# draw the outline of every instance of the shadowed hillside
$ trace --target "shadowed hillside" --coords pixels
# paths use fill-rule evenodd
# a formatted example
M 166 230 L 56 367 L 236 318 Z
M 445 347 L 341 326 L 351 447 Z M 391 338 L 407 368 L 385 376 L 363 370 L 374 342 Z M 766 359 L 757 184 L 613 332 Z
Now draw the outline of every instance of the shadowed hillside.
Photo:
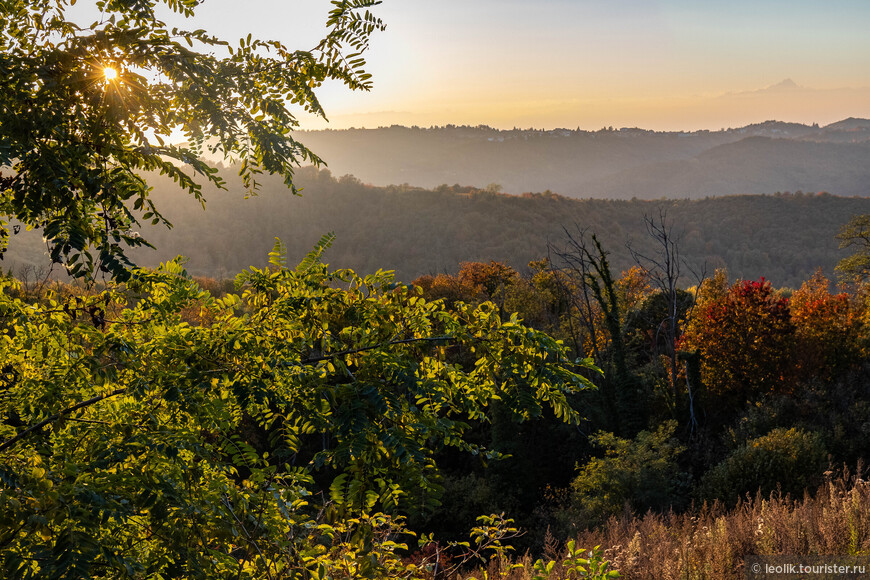
M 208 276 L 230 276 L 249 266 L 263 263 L 277 236 L 288 245 L 290 263 L 301 259 L 325 232 L 334 231 L 338 238 L 326 257 L 332 265 L 370 273 L 380 268 L 395 269 L 399 279 L 409 281 L 423 274 L 456 271 L 461 261 L 502 261 L 522 271 L 528 262 L 546 256 L 548 241 L 557 244 L 564 238 L 563 228 L 585 228 L 598 233 L 616 270 L 625 270 L 633 264 L 625 243 L 641 249 L 648 243 L 642 219 L 663 209 L 682 236 L 681 246 L 686 257 L 696 266 L 727 267 L 732 276 L 749 279 L 765 276 L 775 284 L 796 287 L 819 267 L 830 277 L 837 262 L 846 254 L 837 248 L 836 233 L 854 214 L 870 213 L 870 199 L 819 194 L 793 194 L 726 196 L 696 200 L 577 200 L 547 192 L 517 196 L 493 193 L 470 187 L 442 187 L 433 191 L 405 186 L 372 187 L 348 175 L 337 180 L 328 172 L 306 167 L 298 171 L 298 182 L 304 189 L 300 198 L 290 195 L 280 180 L 264 177 L 260 194 L 245 200 L 239 178 L 231 168 L 220 170 L 229 183 L 229 191 L 207 191 L 207 209 L 177 192 L 166 178 L 153 178 L 154 198 L 174 225 L 174 229 L 146 226 L 140 232 L 159 249 L 138 251 L 136 258 L 141 265 L 152 265 L 180 254 L 189 257 L 189 271 Z M 37 231 L 13 237 L 6 265 L 48 263 Z
M 197 275 L 230 276 L 251 265 L 263 263 L 277 236 L 288 245 L 290 263 L 301 259 L 325 232 L 334 231 L 338 238 L 326 257 L 332 265 L 370 273 L 380 268 L 395 269 L 400 279 L 409 281 L 423 274 L 456 271 L 460 262 L 498 260 L 523 270 L 528 262 L 546 255 L 548 241 L 558 244 L 564 238 L 563 228 L 583 227 L 598 233 L 618 272 L 633 264 L 625 245 L 628 240 L 641 250 L 647 242 L 642 218 L 664 209 L 683 237 L 681 244 L 685 256 L 699 267 L 706 261 L 709 270 L 726 266 L 733 277 L 749 279 L 765 276 L 778 285 L 797 286 L 820 267 L 829 275 L 842 255 L 834 236 L 853 214 L 870 213 L 870 199 L 801 194 L 720 197 L 698 200 L 622 201 L 576 200 L 549 193 L 514 196 L 490 193 L 467 187 L 428 190 L 406 187 L 381 188 L 364 185 L 350 176 L 335 180 L 328 172 L 306 168 L 299 171 L 298 181 L 304 188 L 301 198 L 290 195 L 279 180 L 266 178 L 259 196 L 244 200 L 240 181 L 231 169 L 222 169 L 231 191 L 207 191 L 207 210 L 174 191 L 167 179 L 156 179 L 154 196 L 175 226 L 171 231 L 161 227 L 145 228 L 141 233 L 159 249 L 138 252 L 137 258 L 142 265 L 152 265 L 180 254 L 190 257 L 189 270 Z M 6 263 L 46 261 L 36 234 L 28 242 L 16 235 Z
M 650 199 L 661 197 L 692 197 L 785 191 L 827 191 L 837 195 L 870 195 L 870 120 L 848 119 L 823 127 L 773 121 L 722 131 L 668 132 L 606 128 L 599 131 L 556 129 L 551 131 L 518 129 L 502 131 L 486 127 L 438 127 L 429 129 L 400 127 L 305 132 L 302 136 L 305 143 L 327 160 L 335 175 L 352 174 L 367 183 L 379 185 L 406 183 L 427 187 L 459 183 L 482 188 L 494 182 L 510 193 L 550 189 L 571 197 L 584 198 Z

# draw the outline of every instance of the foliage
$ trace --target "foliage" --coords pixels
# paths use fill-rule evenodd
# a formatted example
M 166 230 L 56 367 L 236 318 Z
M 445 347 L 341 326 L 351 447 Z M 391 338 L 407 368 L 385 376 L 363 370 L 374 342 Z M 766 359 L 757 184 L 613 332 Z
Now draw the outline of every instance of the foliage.
M 706 474 L 701 482 L 701 494 L 708 499 L 721 499 L 732 503 L 742 494 L 760 491 L 764 496 L 775 490 L 799 495 L 806 489 L 815 485 L 827 463 L 827 452 L 819 435 L 792 428 L 788 430 L 779 427 L 766 435 L 749 441 L 731 454 L 721 463 Z
M 796 362 L 803 381 L 817 377 L 825 381 L 829 381 L 839 376 L 859 359 L 860 353 L 859 341 L 861 321 L 856 308 L 846 293 L 832 294 L 829 290 L 829 281 L 819 271 L 792 294 L 789 302 L 792 321 L 796 332 Z
M 842 227 L 836 237 L 840 240 L 840 249 L 857 247 L 857 252 L 852 255 L 840 260 L 836 268 L 840 275 L 848 281 L 863 281 L 870 270 L 870 214 L 853 215 L 849 222 Z
M 764 393 L 787 389 L 787 377 L 791 371 L 791 357 L 794 335 L 794 326 L 791 320 L 787 299 L 776 296 L 770 283 L 762 279 L 758 281 L 744 281 L 733 284 L 725 296 L 711 301 L 693 317 L 680 343 L 681 351 L 699 351 L 701 358 L 702 381 L 712 394 L 723 400 L 738 404 L 748 399 L 756 399 Z
M 642 303 L 654 293 L 649 273 L 639 266 L 635 265 L 623 272 L 617 282 L 617 288 L 624 310 L 628 312 L 640 307 Z
M 225 183 L 216 170 L 197 157 L 205 150 L 240 158 L 239 172 L 248 192 L 255 192 L 259 173 L 279 174 L 294 192 L 293 167 L 301 162 L 321 163 L 320 159 L 289 134 L 298 124 L 289 106 L 325 116 L 314 90 L 327 80 L 338 80 L 352 89 L 368 89 L 370 84 L 362 56 L 372 33 L 384 25 L 368 11 L 377 0 L 333 0 L 324 38 L 311 50 L 291 50 L 277 41 L 243 38 L 235 46 L 202 30 L 170 29 L 157 15 L 161 3 L 183 17 L 193 17 L 198 0 L 102 0 L 96 4 L 102 12 L 101 20 L 83 28 L 67 18 L 68 0 L 11 0 L 2 4 L 0 17 L 6 24 L 0 36 L 0 76 L 7 80 L 0 98 L 0 199 L 0 252 L 5 250 L 12 217 L 28 228 L 41 228 L 48 243 L 52 261 L 63 263 L 73 276 L 101 270 L 126 280 L 130 264 L 124 247 L 149 245 L 135 230 L 140 221 L 169 224 L 154 203 L 142 173 L 159 172 L 202 203 L 205 198 L 196 177 L 221 187 Z M 185 146 L 166 143 L 179 130 L 188 141 Z
M 706 278 L 697 288 L 697 297 L 696 306 L 701 310 L 705 309 L 711 304 L 719 300 L 724 300 L 731 286 L 728 277 L 728 273 L 725 269 L 717 268 L 712 277 Z
M 668 354 L 668 347 L 664 328 L 670 315 L 669 310 L 668 297 L 664 292 L 657 291 L 646 295 L 641 304 L 636 304 L 627 317 L 627 333 L 630 345 L 644 354 L 650 359 L 655 359 L 659 354 Z M 678 288 L 675 293 L 676 297 L 676 306 L 678 321 L 686 320 L 687 316 L 693 305 L 693 299 L 691 293 Z
M 514 283 L 518 277 L 518 273 L 508 266 L 491 260 L 489 264 L 477 262 L 468 262 L 460 264 L 460 268 L 457 277 L 461 284 L 468 287 L 475 297 L 479 299 L 503 303 L 506 288 Z
M 572 369 L 589 367 L 589 361 L 569 361 L 560 342 L 510 320 L 503 322 L 492 303 L 448 312 L 441 303 L 424 301 L 415 288 L 394 283 L 386 272 L 362 278 L 348 271 L 329 272 L 316 258 L 320 249 L 298 271 L 282 267 L 283 249 L 276 244 L 270 269 L 251 269 L 239 277 L 243 292 L 215 299 L 190 280 L 177 262 L 153 272 L 140 271 L 128 284 L 85 297 L 52 296 L 34 305 L 10 296 L 10 280 L 3 281 L 0 310 L 5 331 L 0 349 L 3 368 L 0 403 L 0 569 L 6 578 L 157 577 L 321 578 L 348 575 L 371 577 L 414 575 L 395 557 L 403 524 L 383 513 L 432 509 L 439 499 L 434 453 L 448 447 L 491 458 L 492 452 L 463 439 L 470 421 L 486 421 L 486 406 L 500 400 L 518 421 L 538 416 L 546 408 L 569 423 L 580 419 L 566 398 L 589 383 Z M 207 313 L 201 326 L 181 322 L 182 314 L 193 304 Z M 454 362 L 456 352 L 470 353 L 467 364 Z
M 600 546 L 596 546 L 591 550 L 587 551 L 582 548 L 577 548 L 575 540 L 570 540 L 567 545 L 567 554 L 565 558 L 558 562 L 554 560 L 545 563 L 542 559 L 534 563 L 534 580 L 546 580 L 551 577 L 554 568 L 558 565 L 561 569 L 560 579 L 579 578 L 586 578 L 590 580 L 604 580 L 621 577 L 617 570 L 609 570 L 611 563 L 603 559 Z
M 673 438 L 676 422 L 670 421 L 660 425 L 654 432 L 642 431 L 632 440 L 621 439 L 610 433 L 599 433 L 591 438 L 594 443 L 606 449 L 606 456 L 589 460 L 571 484 L 573 508 L 580 518 L 590 523 L 601 522 L 621 512 L 627 504 L 633 509 L 641 511 L 668 508 L 686 484 L 685 477 L 679 470 L 676 461 L 683 449 Z

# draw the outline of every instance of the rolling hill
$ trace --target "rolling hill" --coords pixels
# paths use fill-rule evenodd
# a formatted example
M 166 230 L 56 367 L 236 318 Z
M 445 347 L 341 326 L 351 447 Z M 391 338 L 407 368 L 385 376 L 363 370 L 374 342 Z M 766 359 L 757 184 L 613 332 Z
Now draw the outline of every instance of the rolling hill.
M 652 199 L 662 197 L 701 197 L 717 195 L 772 193 L 779 191 L 824 191 L 843 196 L 870 195 L 870 119 L 848 119 L 823 127 L 773 121 L 723 131 L 657 132 L 626 128 L 595 131 L 559 129 L 549 131 L 516 129 L 505 131 L 484 127 L 438 127 L 426 129 L 395 126 L 385 128 L 303 132 L 299 138 L 330 163 L 330 168 L 335 175 L 350 174 L 369 184 L 382 185 L 406 183 L 431 189 L 442 184 L 465 184 L 481 188 L 498 183 L 507 193 L 550 190 L 574 198 Z

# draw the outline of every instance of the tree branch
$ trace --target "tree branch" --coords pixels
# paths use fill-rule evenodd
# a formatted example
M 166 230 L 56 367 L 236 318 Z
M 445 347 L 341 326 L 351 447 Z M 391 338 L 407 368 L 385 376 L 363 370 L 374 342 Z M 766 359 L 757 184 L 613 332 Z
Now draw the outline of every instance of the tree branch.
M 321 356 L 309 358 L 302 360 L 300 364 L 310 364 L 323 361 L 350 354 L 354 354 L 388 346 L 407 344 L 418 342 L 443 341 L 448 341 L 454 338 L 451 336 L 440 336 L 438 337 L 424 337 L 409 339 L 389 341 L 385 343 L 381 343 L 374 345 L 341 351 Z
M 0 453 L 12 447 L 19 441 L 31 434 L 40 430 L 47 425 L 79 409 L 85 408 L 98 402 L 127 392 L 127 388 L 123 389 L 117 389 L 114 391 L 88 399 L 61 411 L 30 427 L 0 445 Z

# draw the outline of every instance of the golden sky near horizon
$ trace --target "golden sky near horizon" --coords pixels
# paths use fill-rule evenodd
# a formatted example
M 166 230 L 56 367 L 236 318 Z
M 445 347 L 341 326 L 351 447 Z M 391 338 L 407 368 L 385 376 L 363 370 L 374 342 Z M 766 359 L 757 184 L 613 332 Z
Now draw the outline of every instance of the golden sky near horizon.
M 374 75 L 375 88 L 369 93 L 352 93 L 339 86 L 325 86 L 320 94 L 331 123 L 300 115 L 303 129 L 405 125 L 484 124 L 500 128 L 522 127 L 599 129 L 604 126 L 634 126 L 659 130 L 719 129 L 768 120 L 826 124 L 850 116 L 870 118 L 870 3 L 866 0 L 535 0 L 386 0 L 374 10 L 387 23 L 388 31 L 375 35 L 368 57 L 368 71 Z M 310 48 L 317 39 L 329 7 L 328 0 L 208 0 L 199 8 L 195 25 L 230 40 L 247 35 L 279 39 L 292 48 Z

